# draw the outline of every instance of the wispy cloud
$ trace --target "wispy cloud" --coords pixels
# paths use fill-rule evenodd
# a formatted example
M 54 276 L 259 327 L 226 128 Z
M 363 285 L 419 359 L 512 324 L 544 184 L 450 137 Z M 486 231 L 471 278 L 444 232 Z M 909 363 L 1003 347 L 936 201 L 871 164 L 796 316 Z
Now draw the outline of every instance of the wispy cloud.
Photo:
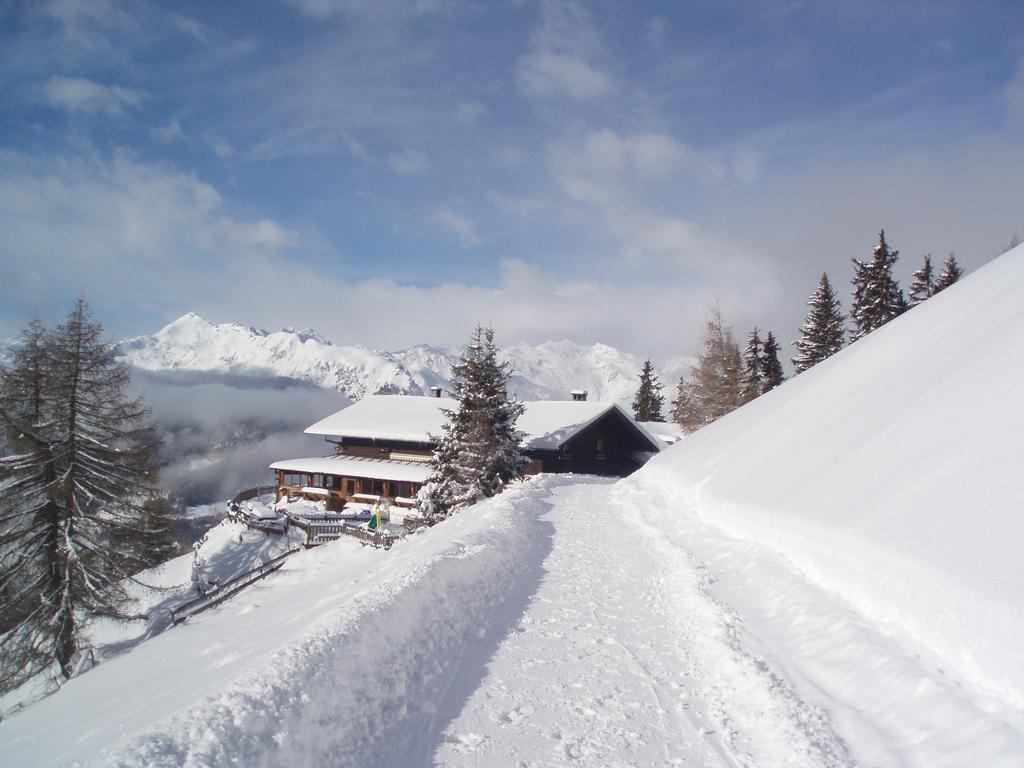
M 434 211 L 431 218 L 444 231 L 456 237 L 463 247 L 474 248 L 482 245 L 483 241 L 477 230 L 476 225 L 469 217 L 448 207 L 443 207 Z
M 488 190 L 485 196 L 487 201 L 506 214 L 519 217 L 527 217 L 533 215 L 544 209 L 544 201 L 537 198 L 507 195 L 494 190 Z
M 516 81 L 523 93 L 536 97 L 567 97 L 578 100 L 588 100 L 608 95 L 614 88 L 609 75 L 601 69 L 598 61 L 603 47 L 586 8 L 578 2 L 557 2 L 546 0 L 543 5 L 541 22 L 534 33 L 529 51 L 520 58 L 516 70 Z
M 102 113 L 112 116 L 120 116 L 129 108 L 137 107 L 142 98 L 142 92 L 114 85 L 106 85 L 84 78 L 52 76 L 43 87 L 43 95 L 47 103 L 54 107 L 74 113 Z
M 176 119 L 173 119 L 165 125 L 156 127 L 152 129 L 152 134 L 155 140 L 161 143 L 167 144 L 175 141 L 184 140 L 185 136 L 184 132 L 180 124 Z
M 401 175 L 415 175 L 424 172 L 430 165 L 429 157 L 425 154 L 419 151 L 412 149 L 406 149 L 391 154 L 388 158 L 388 164 L 392 171 Z
M 461 124 L 470 124 L 475 122 L 487 113 L 487 107 L 483 104 L 479 102 L 462 102 L 457 105 L 455 113 L 456 121 Z

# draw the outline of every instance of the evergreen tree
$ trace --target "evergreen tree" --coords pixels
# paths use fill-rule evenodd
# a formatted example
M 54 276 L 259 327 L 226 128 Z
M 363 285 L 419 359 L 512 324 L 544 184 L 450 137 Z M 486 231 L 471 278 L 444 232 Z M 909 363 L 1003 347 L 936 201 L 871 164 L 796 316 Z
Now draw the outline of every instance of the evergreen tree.
M 747 345 L 743 355 L 743 395 L 744 401 L 752 400 L 761 394 L 763 385 L 762 343 L 759 334 L 759 330 L 755 327 L 748 337 Z
M 778 355 L 780 347 L 771 331 L 769 331 L 763 345 L 762 364 L 762 395 L 780 385 L 784 379 L 783 370 Z
M 64 678 L 72 677 L 89 644 L 87 628 L 92 617 L 131 618 L 130 599 L 123 582 L 152 563 L 145 556 L 162 537 L 164 519 L 147 508 L 159 493 L 154 486 L 154 438 L 144 421 L 149 413 L 140 399 L 128 399 L 129 369 L 115 361 L 113 347 L 102 339 L 102 326 L 92 321 L 84 300 L 79 300 L 65 322 L 51 334 L 38 335 L 45 352 L 39 359 L 40 407 L 32 405 L 33 386 L 17 388 L 12 381 L 32 381 L 36 368 L 16 356 L 14 368 L 4 376 L 3 417 L 9 435 L 29 449 L 23 454 L 6 457 L 0 464 L 0 484 L 16 490 L 0 497 L 0 562 L 18 562 L 15 572 L 6 571 L 3 578 L 4 614 L 10 600 L 19 619 L 17 626 L 0 639 L 0 687 L 11 688 L 55 662 Z M 29 336 L 38 332 L 30 326 Z
M 700 413 L 696 405 L 691 389 L 691 385 L 686 382 L 685 378 L 680 377 L 677 386 L 676 398 L 672 402 L 671 418 L 685 433 L 691 433 L 703 425 Z
M 944 263 L 942 271 L 934 283 L 933 295 L 938 293 L 958 281 L 962 275 L 962 268 L 957 264 L 954 253 L 951 253 Z
M 514 425 L 526 408 L 522 403 L 507 395 L 507 383 L 511 373 L 511 364 L 499 361 L 493 329 L 477 326 L 460 363 L 453 367 L 453 393 L 457 408 L 443 410 L 447 418 L 431 462 L 431 473 L 418 498 L 418 507 L 425 516 L 436 519 L 475 502 L 482 496 L 491 496 L 500 491 L 506 483 L 523 473 L 528 460 L 520 448 L 523 435 Z
M 879 244 L 874 248 L 873 259 L 869 262 L 864 262 L 854 259 L 855 273 L 852 283 L 854 287 L 853 299 L 850 316 L 856 326 L 851 331 L 851 343 L 870 333 L 904 312 L 908 306 L 902 291 L 892 275 L 893 268 L 898 256 L 898 251 L 889 249 L 883 229 L 879 237 Z
M 664 397 L 661 393 L 663 388 L 655 373 L 653 365 L 648 358 L 644 364 L 639 377 L 640 383 L 632 404 L 634 415 L 637 421 L 646 422 L 650 421 L 663 422 L 662 410 L 664 402 Z
M 914 306 L 922 302 L 934 294 L 933 273 L 930 259 L 932 255 L 928 254 L 924 258 L 923 266 L 913 273 L 913 279 L 908 292 L 910 307 Z
M 792 359 L 797 375 L 834 354 L 842 348 L 844 339 L 844 317 L 840 311 L 840 304 L 830 284 L 827 274 L 823 273 L 818 287 L 809 298 L 807 303 L 810 309 L 800 332 L 800 338 L 793 342 L 799 353 Z

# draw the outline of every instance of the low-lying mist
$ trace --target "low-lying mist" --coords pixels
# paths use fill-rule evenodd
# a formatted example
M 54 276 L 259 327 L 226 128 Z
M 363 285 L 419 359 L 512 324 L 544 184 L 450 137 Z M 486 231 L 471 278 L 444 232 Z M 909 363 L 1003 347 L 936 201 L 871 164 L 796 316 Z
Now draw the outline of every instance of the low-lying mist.
M 227 500 L 241 489 L 273 483 L 268 464 L 280 459 L 326 454 L 332 449 L 322 438 L 302 434 L 307 426 L 350 403 L 344 395 L 291 379 L 194 372 L 152 372 L 133 369 L 132 394 L 141 394 L 152 409 L 152 418 L 163 441 L 160 457 L 160 486 L 168 492 L 169 502 L 177 509 Z

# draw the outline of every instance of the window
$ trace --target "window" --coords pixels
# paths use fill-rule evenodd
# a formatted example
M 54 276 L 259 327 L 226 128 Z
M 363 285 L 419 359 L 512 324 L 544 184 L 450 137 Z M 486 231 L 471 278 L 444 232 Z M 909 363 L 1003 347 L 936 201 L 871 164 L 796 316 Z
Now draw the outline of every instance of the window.
M 596 454 L 597 458 L 605 458 L 606 454 L 607 444 L 607 440 L 605 436 L 601 436 L 597 438 L 596 445 Z
M 370 481 L 369 480 L 370 489 L 369 493 L 375 495 L 384 495 L 384 480 L 375 479 Z M 364 490 L 367 484 L 364 480 Z

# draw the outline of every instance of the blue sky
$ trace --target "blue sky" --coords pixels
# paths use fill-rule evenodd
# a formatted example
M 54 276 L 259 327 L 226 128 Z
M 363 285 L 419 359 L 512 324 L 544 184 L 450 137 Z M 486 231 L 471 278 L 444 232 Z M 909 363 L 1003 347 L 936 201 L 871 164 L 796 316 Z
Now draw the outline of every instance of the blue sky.
M 740 335 L 756 324 L 789 341 L 803 319 L 805 299 L 826 269 L 845 297 L 851 257 L 868 257 L 880 226 L 903 257 L 898 266 L 903 283 L 927 251 L 940 260 L 953 250 L 968 269 L 982 265 L 1024 228 L 1020 191 L 1024 158 L 1024 3 L 1007 2 L 508 2 L 445 0 L 296 0 L 260 3 L 56 1 L 0 3 L 0 232 L 0 335 L 15 334 L 32 311 L 56 321 L 81 291 L 114 336 L 148 333 L 190 309 L 217 321 L 316 328 L 338 342 L 392 348 L 420 342 L 461 342 L 476 321 L 494 323 L 501 341 L 597 340 L 660 359 L 694 352 L 709 302 L 717 299 Z

